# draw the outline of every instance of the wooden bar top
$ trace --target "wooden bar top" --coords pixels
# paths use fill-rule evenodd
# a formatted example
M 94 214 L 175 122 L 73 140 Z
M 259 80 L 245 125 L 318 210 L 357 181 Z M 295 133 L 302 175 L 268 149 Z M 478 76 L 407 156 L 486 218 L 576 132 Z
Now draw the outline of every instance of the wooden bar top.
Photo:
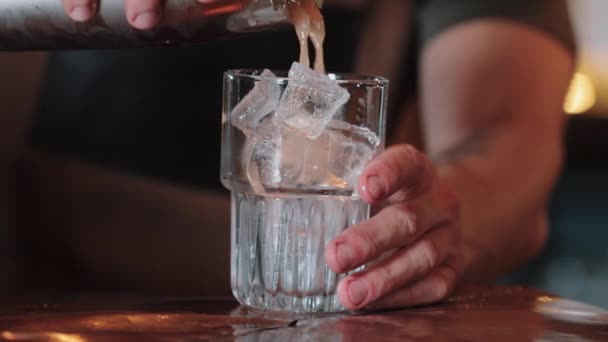
M 72 342 L 97 341 L 352 341 L 608 341 L 608 326 L 599 324 L 579 324 L 551 319 L 537 311 L 538 304 L 558 299 L 543 292 L 521 287 L 498 287 L 469 290 L 438 305 L 400 310 L 333 314 L 296 314 L 264 312 L 241 307 L 230 298 L 206 298 L 184 297 L 178 298 L 98 295 L 90 296 L 12 298 L 0 301 L 0 341 L 51 341 Z

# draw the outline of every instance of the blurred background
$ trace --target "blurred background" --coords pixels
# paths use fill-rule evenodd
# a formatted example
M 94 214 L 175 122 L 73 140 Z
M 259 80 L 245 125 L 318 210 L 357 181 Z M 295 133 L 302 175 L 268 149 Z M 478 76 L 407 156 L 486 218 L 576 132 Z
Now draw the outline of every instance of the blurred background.
M 567 158 L 565 168 L 554 194 L 550 210 L 551 234 L 549 243 L 541 258 L 507 281 L 518 283 L 523 283 L 542 288 L 563 295 L 591 302 L 608 308 L 608 242 L 608 155 L 608 61 L 608 23 L 602 19 L 602 13 L 608 12 L 608 2 L 600 0 L 570 0 L 571 17 L 574 21 L 579 47 L 579 64 L 563 108 L 569 117 L 568 129 L 566 138 Z
M 200 192 L 197 175 L 175 162 L 170 154 L 152 174 L 145 172 L 147 165 L 130 165 L 129 151 L 108 155 L 94 145 L 76 146 L 71 149 L 80 158 L 65 157 L 39 147 L 36 140 L 55 139 L 70 143 L 65 136 L 47 137 L 37 135 L 33 117 L 38 108 L 40 93 L 45 67 L 49 62 L 47 53 L 22 52 L 18 53 L 0 53 L 0 293 L 72 291 L 142 291 L 190 294 L 229 295 L 229 224 L 226 215 L 200 215 L 201 208 L 217 208 L 216 212 L 227 212 L 227 202 L 221 192 Z M 608 91 L 608 24 L 601 15 L 608 12 L 608 2 L 603 0 L 571 0 L 571 9 L 579 45 L 579 65 L 563 107 L 569 119 L 566 143 L 568 155 L 565 167 L 551 203 L 551 238 L 545 251 L 539 259 L 505 281 L 534 286 L 559 294 L 608 307 L 608 227 Z M 219 155 L 195 155 L 207 140 L 198 140 L 196 125 L 205 125 L 203 120 L 181 134 L 192 150 L 182 152 L 195 162 L 194 171 L 209 159 L 219 159 Z M 149 141 L 150 151 L 163 149 L 166 137 L 153 135 L 140 138 Z M 197 65 L 226 57 L 194 55 L 189 63 Z M 66 80 L 64 84 L 53 84 L 78 97 L 78 85 Z M 290 33 L 266 43 L 275 46 L 283 39 L 291 48 L 295 41 Z M 150 108 L 150 118 L 155 121 L 170 109 Z M 337 41 L 327 43 L 345 51 L 353 50 L 354 46 Z M 108 164 L 87 161 L 80 152 L 85 151 Z M 329 65 L 351 66 L 336 59 L 328 51 Z M 354 32 L 354 26 L 329 29 Z M 161 74 L 168 81 L 162 86 L 171 87 L 173 78 Z M 241 63 L 236 59 L 223 61 L 236 67 Z M 186 96 L 196 101 L 198 88 Z M 264 60 L 253 62 L 272 67 L 272 62 Z M 218 167 L 209 167 L 209 172 L 218 173 Z M 150 68 L 159 70 L 162 66 L 151 64 Z M 210 108 L 209 112 L 220 113 L 218 108 Z M 209 96 L 221 97 L 221 88 L 218 92 Z M 97 107 L 83 109 L 95 113 Z M 91 127 L 96 122 L 83 122 Z

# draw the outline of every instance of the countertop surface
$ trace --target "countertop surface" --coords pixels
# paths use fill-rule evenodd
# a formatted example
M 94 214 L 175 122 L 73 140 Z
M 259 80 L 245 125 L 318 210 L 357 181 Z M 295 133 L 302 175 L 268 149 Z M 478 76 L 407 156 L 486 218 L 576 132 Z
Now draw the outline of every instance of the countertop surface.
M 0 341 L 53 341 L 70 342 L 93 341 L 341 341 L 591 341 L 608 341 L 608 326 L 600 324 L 583 324 L 554 319 L 542 314 L 539 305 L 560 300 L 543 292 L 522 287 L 472 288 L 442 303 L 431 306 L 398 310 L 331 314 L 305 314 L 264 312 L 241 307 L 230 298 L 168 297 L 154 297 L 118 295 L 43 296 L 12 298 L 0 300 Z

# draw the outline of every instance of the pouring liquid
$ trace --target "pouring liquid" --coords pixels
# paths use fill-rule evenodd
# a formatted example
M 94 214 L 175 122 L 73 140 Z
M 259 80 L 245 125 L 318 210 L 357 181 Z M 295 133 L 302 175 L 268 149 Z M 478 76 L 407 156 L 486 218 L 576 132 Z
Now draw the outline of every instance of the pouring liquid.
M 324 53 L 323 47 L 326 34 L 324 19 L 315 0 L 304 0 L 298 1 L 288 0 L 283 8 L 286 15 L 293 23 L 300 47 L 300 52 L 299 63 L 310 67 L 309 46 L 309 40 L 311 41 L 315 51 L 315 58 L 314 69 L 319 72 L 325 73 Z

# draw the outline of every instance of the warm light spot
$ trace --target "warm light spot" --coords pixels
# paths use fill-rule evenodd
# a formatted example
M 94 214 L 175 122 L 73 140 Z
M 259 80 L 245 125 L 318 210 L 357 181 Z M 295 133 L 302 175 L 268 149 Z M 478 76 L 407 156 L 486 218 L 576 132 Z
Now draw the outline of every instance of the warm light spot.
M 538 301 L 546 303 L 554 301 L 553 300 L 553 298 L 547 296 L 544 296 L 537 298 Z
M 564 104 L 564 111 L 568 114 L 580 114 L 585 112 L 592 108 L 596 102 L 596 92 L 592 80 L 586 75 L 580 72 L 575 74 L 571 82 Z
M 53 333 L 49 333 L 49 337 L 51 337 L 51 341 L 64 342 L 84 342 L 85 340 L 81 337 L 78 335 L 71 334 Z
M 42 340 L 52 342 L 85 342 L 86 340 L 80 336 L 75 334 L 67 334 L 52 332 L 43 332 L 39 333 L 33 332 L 17 332 L 5 331 L 0 334 L 0 338 L 10 341 L 25 341 Z

